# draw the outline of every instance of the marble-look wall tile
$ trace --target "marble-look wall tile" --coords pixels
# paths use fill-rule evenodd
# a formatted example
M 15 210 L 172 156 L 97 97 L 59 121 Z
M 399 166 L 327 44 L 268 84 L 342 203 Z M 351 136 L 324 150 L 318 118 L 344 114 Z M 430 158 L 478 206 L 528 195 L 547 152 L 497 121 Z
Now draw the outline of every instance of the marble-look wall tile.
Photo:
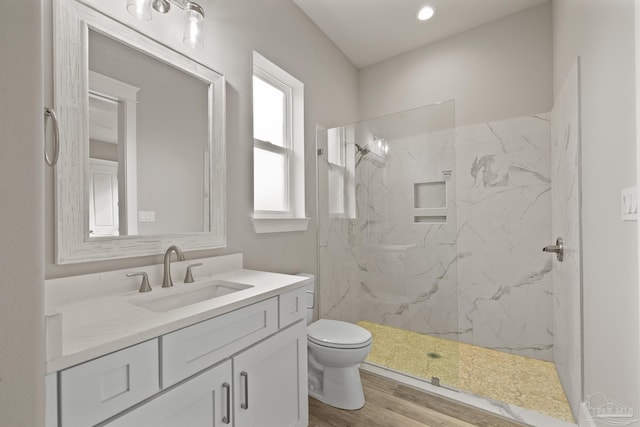
M 358 209 L 367 225 L 362 253 L 367 253 L 366 270 L 361 271 L 360 319 L 429 334 L 456 336 L 457 332 L 457 286 L 455 262 L 457 254 L 455 249 L 456 231 L 455 187 L 451 182 L 446 195 L 449 208 L 445 208 L 447 219 L 446 224 L 414 224 L 414 184 L 441 181 L 443 170 L 452 170 L 455 164 L 454 130 L 441 131 L 387 140 L 390 148 L 384 165 L 365 161 L 361 164 L 358 176 L 364 190 L 358 200 Z
M 359 235 L 356 219 L 346 218 L 337 218 L 329 215 L 328 166 L 326 157 L 318 157 L 317 165 L 318 171 L 318 252 L 319 276 L 316 283 L 316 296 L 319 307 L 318 314 L 321 318 L 325 318 L 348 321 L 354 323 L 359 321 L 359 305 L 358 290 L 360 261 L 356 241 Z M 327 131 L 319 131 L 317 137 L 317 148 L 327 151 Z
M 554 357 L 559 376 L 576 420 L 581 397 L 581 301 L 581 245 L 579 208 L 580 204 L 580 157 L 579 68 L 578 62 L 571 70 L 555 103 L 552 113 L 552 177 L 553 183 L 552 196 L 553 222 L 552 220 L 553 240 L 561 235 L 565 241 L 565 258 L 563 262 L 553 261 L 554 300 L 553 304 L 554 322 Z
M 542 114 L 458 128 L 456 144 L 456 176 L 458 219 L 458 235 L 459 337 L 465 342 L 494 349 L 545 360 L 553 360 L 553 334 L 551 265 L 547 256 L 540 249 L 549 243 L 551 222 L 550 124 L 548 114 Z
M 364 157 L 355 171 L 356 219 L 330 218 L 326 214 L 326 164 L 319 164 L 319 245 L 321 292 L 321 316 L 355 322 L 363 320 L 445 337 L 517 354 L 551 361 L 553 341 L 551 262 L 541 250 L 551 239 L 550 123 L 548 114 L 543 114 L 388 140 L 390 150 L 384 162 Z M 446 207 L 434 212 L 448 216 L 445 223 L 414 223 L 414 215 L 421 214 L 414 206 L 414 183 L 443 181 L 443 171 L 454 171 L 446 185 Z

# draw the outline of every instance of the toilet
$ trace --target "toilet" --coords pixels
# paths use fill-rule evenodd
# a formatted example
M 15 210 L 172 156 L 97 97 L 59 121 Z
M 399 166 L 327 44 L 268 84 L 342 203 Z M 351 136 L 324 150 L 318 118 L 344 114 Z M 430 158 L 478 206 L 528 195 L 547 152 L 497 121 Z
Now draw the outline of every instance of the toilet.
M 315 298 L 315 280 L 307 286 L 308 297 L 307 312 L 307 326 L 308 368 L 309 373 L 308 388 L 308 395 L 328 405 L 342 409 L 353 410 L 359 409 L 364 406 L 365 402 L 359 371 L 359 364 L 365 360 L 371 349 L 372 337 L 370 332 L 363 328 L 354 324 L 335 320 L 321 319 L 312 323 Z M 313 279 L 312 275 L 305 275 Z

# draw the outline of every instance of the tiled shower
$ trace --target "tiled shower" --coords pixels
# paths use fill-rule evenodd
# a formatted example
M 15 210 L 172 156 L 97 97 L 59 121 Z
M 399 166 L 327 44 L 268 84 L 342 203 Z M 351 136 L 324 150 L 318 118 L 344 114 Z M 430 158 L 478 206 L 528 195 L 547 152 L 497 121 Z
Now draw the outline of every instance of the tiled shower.
M 455 100 L 437 104 L 337 128 L 318 131 L 318 241 L 320 301 L 320 317 L 354 322 L 368 322 L 549 362 L 554 362 L 554 318 L 553 258 L 540 250 L 552 242 L 552 161 L 551 112 L 465 126 L 455 126 Z

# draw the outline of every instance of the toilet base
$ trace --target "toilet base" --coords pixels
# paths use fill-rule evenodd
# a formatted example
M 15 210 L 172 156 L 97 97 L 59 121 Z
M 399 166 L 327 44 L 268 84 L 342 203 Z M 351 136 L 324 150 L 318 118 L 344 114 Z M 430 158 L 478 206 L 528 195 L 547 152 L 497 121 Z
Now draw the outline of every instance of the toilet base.
M 365 405 L 365 400 L 359 373 L 359 365 L 339 368 L 326 367 L 320 372 L 315 374 L 320 376 L 319 381 L 313 381 L 310 377 L 309 395 L 314 398 L 326 404 L 340 409 L 351 410 L 356 410 L 361 408 Z M 312 383 L 321 384 L 321 387 L 313 386 Z M 310 369 L 310 376 L 312 374 Z

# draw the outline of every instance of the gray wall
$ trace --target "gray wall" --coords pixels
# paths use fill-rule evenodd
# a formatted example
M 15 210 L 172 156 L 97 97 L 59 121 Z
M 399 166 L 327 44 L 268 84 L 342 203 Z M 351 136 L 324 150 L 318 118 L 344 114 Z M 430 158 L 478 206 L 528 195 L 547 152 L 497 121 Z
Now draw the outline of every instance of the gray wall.
M 362 69 L 359 73 L 359 94 L 360 116 L 362 120 L 452 99 L 456 100 L 456 125 L 461 126 L 551 111 L 552 102 L 552 52 L 551 3 L 545 3 L 468 31 Z
M 249 220 L 253 202 L 252 185 L 252 155 L 253 151 L 251 82 L 252 76 L 252 53 L 254 49 L 286 70 L 305 84 L 306 216 L 315 217 L 315 123 L 328 127 L 357 120 L 357 70 L 324 34 L 289 0 L 241 0 L 230 2 L 205 1 L 205 46 L 203 50 L 190 50 L 182 44 L 182 15 L 176 12 L 163 17 L 155 15 L 153 21 L 141 22 L 128 15 L 122 3 L 91 0 L 95 5 L 172 48 L 187 54 L 225 76 L 227 80 L 227 149 L 228 245 L 226 249 L 186 254 L 190 257 L 238 252 L 244 252 L 246 266 L 251 268 L 293 273 L 304 271 L 315 273 L 317 268 L 315 219 L 306 232 L 271 235 L 256 235 Z M 87 263 L 68 266 L 56 266 L 54 260 L 53 176 L 48 173 L 46 181 L 46 238 L 45 253 L 47 278 L 53 278 L 162 262 L 160 256 L 131 259 L 114 262 Z M 51 62 L 47 63 L 45 79 L 47 102 L 51 102 Z M 44 2 L 48 10 L 45 16 L 46 40 L 50 40 L 50 0 Z M 48 44 L 46 61 L 50 61 L 50 44 Z
M 555 0 L 553 7 L 554 31 L 554 90 L 557 95 L 577 56 L 581 57 L 582 164 L 583 268 L 584 351 L 584 397 L 599 392 L 637 412 L 640 407 L 640 366 L 638 303 L 638 275 L 637 222 L 622 222 L 620 208 L 620 191 L 624 188 L 636 185 L 636 165 L 634 4 L 633 0 Z
M 1 65 L 0 92 L 2 100 L 0 104 L 0 189 L 1 211 L 0 232 L 1 240 L 0 257 L 0 423 L 4 427 L 38 427 L 44 425 L 44 357 L 43 286 L 44 272 L 43 249 L 44 242 L 43 217 L 44 200 L 43 117 L 41 2 L 16 2 L 0 14 L 0 61 Z

